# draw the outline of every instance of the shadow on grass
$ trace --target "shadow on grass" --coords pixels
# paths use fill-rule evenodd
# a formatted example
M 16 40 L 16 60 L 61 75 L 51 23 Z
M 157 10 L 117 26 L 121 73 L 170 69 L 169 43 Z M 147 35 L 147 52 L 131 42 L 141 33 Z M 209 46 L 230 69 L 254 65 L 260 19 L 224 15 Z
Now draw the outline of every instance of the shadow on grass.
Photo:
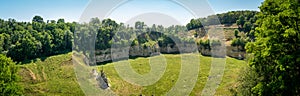
M 147 58 L 152 56 L 128 56 L 130 57 L 126 58 L 121 58 L 107 61 L 101 62 L 97 62 L 96 65 L 93 66 L 95 66 L 104 65 L 115 62 L 126 60 L 133 59 L 133 60 L 139 58 Z M 153 55 L 153 56 L 157 56 L 158 55 Z
M 55 54 L 47 55 L 43 55 L 43 56 L 31 59 L 24 60 L 17 63 L 23 65 L 24 64 L 28 64 L 32 62 L 36 62 L 40 60 L 40 61 L 44 61 L 49 57 L 62 54 L 66 54 L 72 51 L 63 51 Z

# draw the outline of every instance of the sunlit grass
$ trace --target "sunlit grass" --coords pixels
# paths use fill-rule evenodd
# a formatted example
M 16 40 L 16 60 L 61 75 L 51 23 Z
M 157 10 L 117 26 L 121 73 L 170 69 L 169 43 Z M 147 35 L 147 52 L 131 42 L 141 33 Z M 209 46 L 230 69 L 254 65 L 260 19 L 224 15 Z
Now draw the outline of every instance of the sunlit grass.
M 104 69 L 105 73 L 106 72 L 111 84 L 111 88 L 116 94 L 123 95 L 158 95 L 162 95 L 167 93 L 175 84 L 178 78 L 181 67 L 181 55 L 167 54 L 163 54 L 167 61 L 167 67 L 165 73 L 159 81 L 152 85 L 146 86 L 140 86 L 132 84 L 127 82 L 121 78 L 119 76 L 114 67 L 114 63 L 105 64 L 107 65 L 102 65 Z M 220 85 L 216 92 L 216 94 L 221 95 L 230 95 L 230 93 L 229 88 L 230 88 L 236 84 L 236 79 L 238 78 L 237 74 L 241 68 L 242 67 L 246 65 L 245 61 L 238 60 L 231 58 L 226 58 L 226 62 L 225 69 L 221 84 Z M 189 95 L 200 95 L 206 83 L 207 79 L 208 78 L 211 65 L 211 57 L 199 56 L 200 62 L 200 69 L 197 82 L 191 94 Z M 131 66 L 136 72 L 141 74 L 145 74 L 150 71 L 149 58 L 140 57 L 133 60 L 129 60 Z M 97 67 L 100 71 L 101 67 L 101 66 Z
M 22 81 L 20 84 L 24 86 L 25 91 L 25 95 L 84 95 L 77 81 L 76 75 L 75 75 L 71 59 L 72 55 L 71 53 L 67 54 L 59 55 L 47 58 L 43 61 L 38 60 L 30 64 L 20 65 L 20 71 L 19 73 L 22 77 Z M 173 86 L 177 81 L 181 68 L 181 54 L 161 54 L 164 56 L 167 63 L 166 69 L 164 73 L 160 79 L 155 83 L 151 85 L 147 86 L 140 86 L 129 83 L 120 77 L 115 68 L 113 63 L 108 63 L 104 65 L 96 66 L 98 70 L 102 70 L 102 66 L 109 80 L 110 85 L 110 89 L 118 95 L 126 96 L 131 95 L 144 95 L 148 96 L 155 95 L 163 95 L 167 93 Z M 229 89 L 236 85 L 236 80 L 238 77 L 238 73 L 241 68 L 246 65 L 245 61 L 233 59 L 234 58 L 226 58 L 226 62 L 224 74 L 220 85 L 216 92 L 216 95 L 230 95 Z M 196 84 L 193 89 L 190 95 L 201 95 L 202 90 L 205 86 L 211 67 L 211 57 L 198 56 L 200 61 L 200 66 L 198 66 L 200 70 L 198 75 Z M 131 66 L 137 73 L 142 74 L 147 74 L 151 69 L 149 62 L 150 58 L 154 57 L 140 57 L 129 60 Z M 78 62 L 82 62 L 82 60 L 78 60 Z

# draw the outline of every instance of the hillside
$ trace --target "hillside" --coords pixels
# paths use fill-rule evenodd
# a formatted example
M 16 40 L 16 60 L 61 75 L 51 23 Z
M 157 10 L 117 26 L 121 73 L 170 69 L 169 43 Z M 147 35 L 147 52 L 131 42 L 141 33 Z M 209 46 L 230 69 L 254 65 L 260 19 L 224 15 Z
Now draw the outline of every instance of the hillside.
M 19 65 L 20 67 L 19 73 L 22 78 L 20 84 L 25 87 L 24 88 L 24 95 L 28 96 L 45 95 L 56 95 L 67 96 L 71 95 L 76 96 L 84 95 L 84 94 L 81 90 L 79 85 L 77 82 L 76 76 L 73 69 L 72 58 L 71 60 L 72 53 L 67 53 L 69 54 L 65 54 L 53 56 L 49 57 L 44 60 L 39 60 L 41 59 L 34 60 L 34 62 L 22 65 Z
M 22 77 L 22 81 L 19 83 L 24 87 L 25 91 L 25 95 L 84 95 L 77 82 L 76 76 L 74 73 L 73 65 L 72 64 L 71 53 L 67 53 L 69 54 L 65 54 L 54 56 L 49 57 L 44 60 L 40 60 L 38 59 L 31 63 L 23 65 L 20 65 L 19 73 Z M 167 66 L 166 71 L 163 76 L 159 81 L 152 85 L 144 87 L 133 85 L 121 79 L 114 68 L 114 64 L 110 63 L 102 65 L 105 72 L 109 80 L 111 86 L 111 90 L 120 95 L 141 95 L 139 94 L 148 95 L 155 95 L 164 94 L 174 85 L 176 80 L 177 80 L 181 64 L 180 63 L 180 55 L 174 54 L 163 54 L 166 58 L 167 62 Z M 243 61 L 227 57 L 226 60 L 226 67 L 223 79 L 215 95 L 229 95 L 230 93 L 229 89 L 236 85 L 236 80 L 239 74 L 231 74 L 234 73 L 238 73 L 241 68 L 247 64 Z M 211 64 L 211 57 L 200 56 L 200 70 L 197 83 L 192 91 L 191 95 L 197 95 L 201 94 L 201 92 L 207 79 Z M 138 57 L 140 58 L 130 59 L 131 65 L 137 73 L 144 74 L 150 71 L 150 67 L 148 62 L 149 58 L 154 58 L 149 56 L 148 58 L 142 57 Z M 95 66 L 100 70 L 102 66 Z

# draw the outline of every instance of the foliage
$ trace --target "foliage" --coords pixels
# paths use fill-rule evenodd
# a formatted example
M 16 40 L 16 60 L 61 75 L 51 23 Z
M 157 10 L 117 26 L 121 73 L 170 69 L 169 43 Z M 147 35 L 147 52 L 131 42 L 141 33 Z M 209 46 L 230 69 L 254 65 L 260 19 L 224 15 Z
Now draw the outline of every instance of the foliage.
M 201 47 L 199 48 L 203 48 L 206 49 L 211 50 L 212 46 L 221 46 L 221 42 L 218 40 L 211 39 L 213 40 L 208 39 L 206 40 L 200 40 L 197 44 Z
M 245 17 L 244 16 L 240 16 L 238 20 L 236 22 L 237 25 L 243 26 L 245 23 Z
M 238 33 L 239 35 L 239 30 L 235 29 L 234 32 L 234 36 L 237 38 L 239 38 Z
M 258 74 L 255 71 L 252 67 L 247 66 L 245 67 L 240 69 L 240 71 L 239 76 L 237 80 L 238 80 L 237 83 L 239 85 L 230 89 L 233 94 L 233 95 L 242 96 L 248 96 L 252 94 L 252 95 L 256 95 L 258 94 L 253 94 L 254 93 L 252 89 L 252 87 L 256 85 L 257 84 L 259 83 L 257 82 L 263 78 L 259 78 Z
M 191 20 L 186 26 L 188 30 L 190 30 L 203 27 L 204 26 L 212 25 L 223 24 L 230 25 L 236 23 L 238 24 L 236 25 L 244 26 L 244 23 L 247 21 L 251 22 L 249 23 L 254 23 L 256 19 L 255 16 L 258 12 L 256 11 L 250 11 L 247 10 L 243 11 L 232 11 L 220 14 L 212 15 L 209 16 L 205 18 L 191 19 Z
M 252 27 L 252 24 L 249 22 L 245 22 L 243 26 L 244 33 L 245 32 L 250 32 Z
M 32 22 L 44 23 L 42 22 L 44 22 L 42 17 L 40 16 L 34 16 L 32 20 Z
M 44 22 L 42 17 L 40 16 L 34 16 L 31 23 L 29 22 L 18 22 L 13 19 L 9 19 L 8 21 L 2 20 L 0 20 L 0 27 L 1 25 L 0 32 L 0 52 L 5 54 L 10 57 L 15 61 L 19 62 L 21 61 L 33 59 L 39 57 L 48 56 L 62 53 L 67 52 L 72 50 L 73 35 L 74 31 L 75 23 L 65 23 L 64 19 L 60 19 L 56 22 L 53 20 L 49 21 L 48 19 L 47 23 Z
M 99 50 L 103 50 L 110 49 L 113 44 L 122 47 L 133 45 L 142 45 L 146 47 L 151 47 L 150 45 L 157 44 L 161 47 L 171 45 L 175 45 L 175 42 L 192 42 L 191 38 L 186 38 L 189 30 L 203 27 L 203 24 L 208 25 L 212 25 L 217 24 L 218 20 L 216 20 L 217 16 L 219 17 L 222 24 L 231 24 L 236 22 L 239 17 L 243 17 L 246 23 L 244 24 L 248 26 L 244 28 L 248 30 L 253 29 L 251 23 L 250 26 L 247 22 L 253 21 L 254 15 L 257 11 L 232 11 L 230 12 L 209 16 L 206 18 L 193 19 L 185 26 L 174 25 L 165 28 L 164 26 L 153 24 L 150 28 L 143 22 L 137 21 L 133 27 L 127 26 L 123 23 L 118 23 L 113 20 L 109 19 L 100 20 L 97 18 L 93 18 L 87 23 L 82 23 L 80 24 L 75 22 L 71 23 L 67 22 L 63 19 L 53 20 L 48 20 L 45 23 L 44 20 L 41 16 L 34 16 L 31 22 L 18 22 L 13 19 L 9 19 L 8 21 L 0 20 L 0 42 L 4 42 L 0 46 L 0 52 L 6 54 L 14 60 L 18 62 L 33 59 L 39 57 L 47 56 L 69 52 L 73 49 L 79 51 L 84 51 L 83 53 L 91 55 L 89 51 L 94 49 Z M 91 44 L 87 46 L 87 44 Z
M 299 71 L 300 55 L 300 34 L 299 36 L 300 28 L 300 15 L 300 4 L 299 0 L 265 0 L 263 4 L 259 7 L 261 12 L 259 14 L 257 19 L 257 23 L 258 27 L 256 29 L 255 36 L 255 42 L 248 43 L 246 46 L 247 52 L 252 53 L 253 57 L 249 62 L 250 66 L 253 67 L 259 78 L 263 78 L 255 82 L 260 82 L 252 86 L 248 86 L 251 90 L 251 94 L 262 95 L 300 95 L 300 76 Z
M 17 73 L 18 69 L 15 63 L 11 59 L 6 57 L 5 55 L 1 54 L 0 55 L 0 73 L 0 92 L 1 96 L 10 96 L 21 95 L 22 93 L 22 88 L 16 83 L 19 81 L 19 77 Z
M 200 20 L 198 19 L 191 19 L 190 24 L 189 22 L 186 26 L 188 30 L 199 28 L 203 27 L 203 25 L 202 25 Z
M 247 42 L 248 41 L 243 38 L 236 38 L 232 40 L 231 45 L 232 46 L 239 46 L 243 48 L 244 48 Z

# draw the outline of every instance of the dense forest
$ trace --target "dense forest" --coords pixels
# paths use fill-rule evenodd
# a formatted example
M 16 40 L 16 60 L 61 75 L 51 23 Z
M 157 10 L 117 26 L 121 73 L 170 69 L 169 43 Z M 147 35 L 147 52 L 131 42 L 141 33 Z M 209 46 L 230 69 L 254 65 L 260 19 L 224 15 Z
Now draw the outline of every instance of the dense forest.
M 74 22 L 65 22 L 64 19 L 54 20 L 48 20 L 45 22 L 42 17 L 38 16 L 33 17 L 32 22 L 18 22 L 14 19 L 10 19 L 6 21 L 1 19 L 0 22 L 1 29 L 0 30 L 0 41 L 2 45 L 0 45 L 0 52 L 10 57 L 15 61 L 21 61 L 28 60 L 40 57 L 49 56 L 62 53 L 69 52 L 73 49 L 76 50 L 87 50 L 79 48 L 87 48 L 83 44 L 91 43 L 95 44 L 95 50 L 102 50 L 111 48 L 112 42 L 119 47 L 140 45 L 138 46 L 154 46 L 156 43 L 160 46 L 166 46 L 169 44 L 174 44 L 174 40 L 177 42 L 200 42 L 201 45 L 209 46 L 209 42 L 195 41 L 195 38 L 187 37 L 188 31 L 197 28 L 202 28 L 197 25 L 205 26 L 209 26 L 214 24 L 210 18 L 216 15 L 213 15 L 206 18 L 192 19 L 190 23 L 185 26 L 174 25 L 165 28 L 164 26 L 154 24 L 150 26 L 144 24 L 144 22 L 138 21 L 136 22 L 134 27 L 131 27 L 123 23 L 117 24 L 114 20 L 108 19 L 100 20 L 96 18 L 91 19 L 90 22 L 81 24 Z M 240 27 L 237 34 L 242 31 L 249 35 L 249 37 L 253 37 L 253 33 L 249 31 L 254 28 L 254 14 L 258 13 L 255 11 L 233 11 L 228 13 L 218 14 L 221 24 L 232 24 L 236 22 Z M 237 38 L 232 45 L 245 45 L 245 43 L 241 43 L 242 41 L 246 41 L 246 38 L 241 39 Z M 208 25 L 203 25 L 202 20 L 204 20 Z M 74 42 L 76 43 L 74 47 Z M 249 38 L 247 40 L 249 42 Z
M 35 16 L 32 20 L 32 22 L 17 22 L 17 21 L 13 19 L 9 19 L 8 21 L 2 20 L 0 20 L 0 27 L 1 25 L 0 34 L 0 41 L 1 43 L 0 48 L 0 52 L 7 55 L 7 56 L 12 58 L 14 61 L 18 61 L 29 60 L 35 58 L 44 56 L 48 56 L 62 53 L 71 51 L 72 49 L 73 35 L 75 28 L 75 23 L 66 23 L 63 19 L 59 19 L 57 22 L 53 20 L 45 22 L 44 22 L 42 17 L 38 16 Z

